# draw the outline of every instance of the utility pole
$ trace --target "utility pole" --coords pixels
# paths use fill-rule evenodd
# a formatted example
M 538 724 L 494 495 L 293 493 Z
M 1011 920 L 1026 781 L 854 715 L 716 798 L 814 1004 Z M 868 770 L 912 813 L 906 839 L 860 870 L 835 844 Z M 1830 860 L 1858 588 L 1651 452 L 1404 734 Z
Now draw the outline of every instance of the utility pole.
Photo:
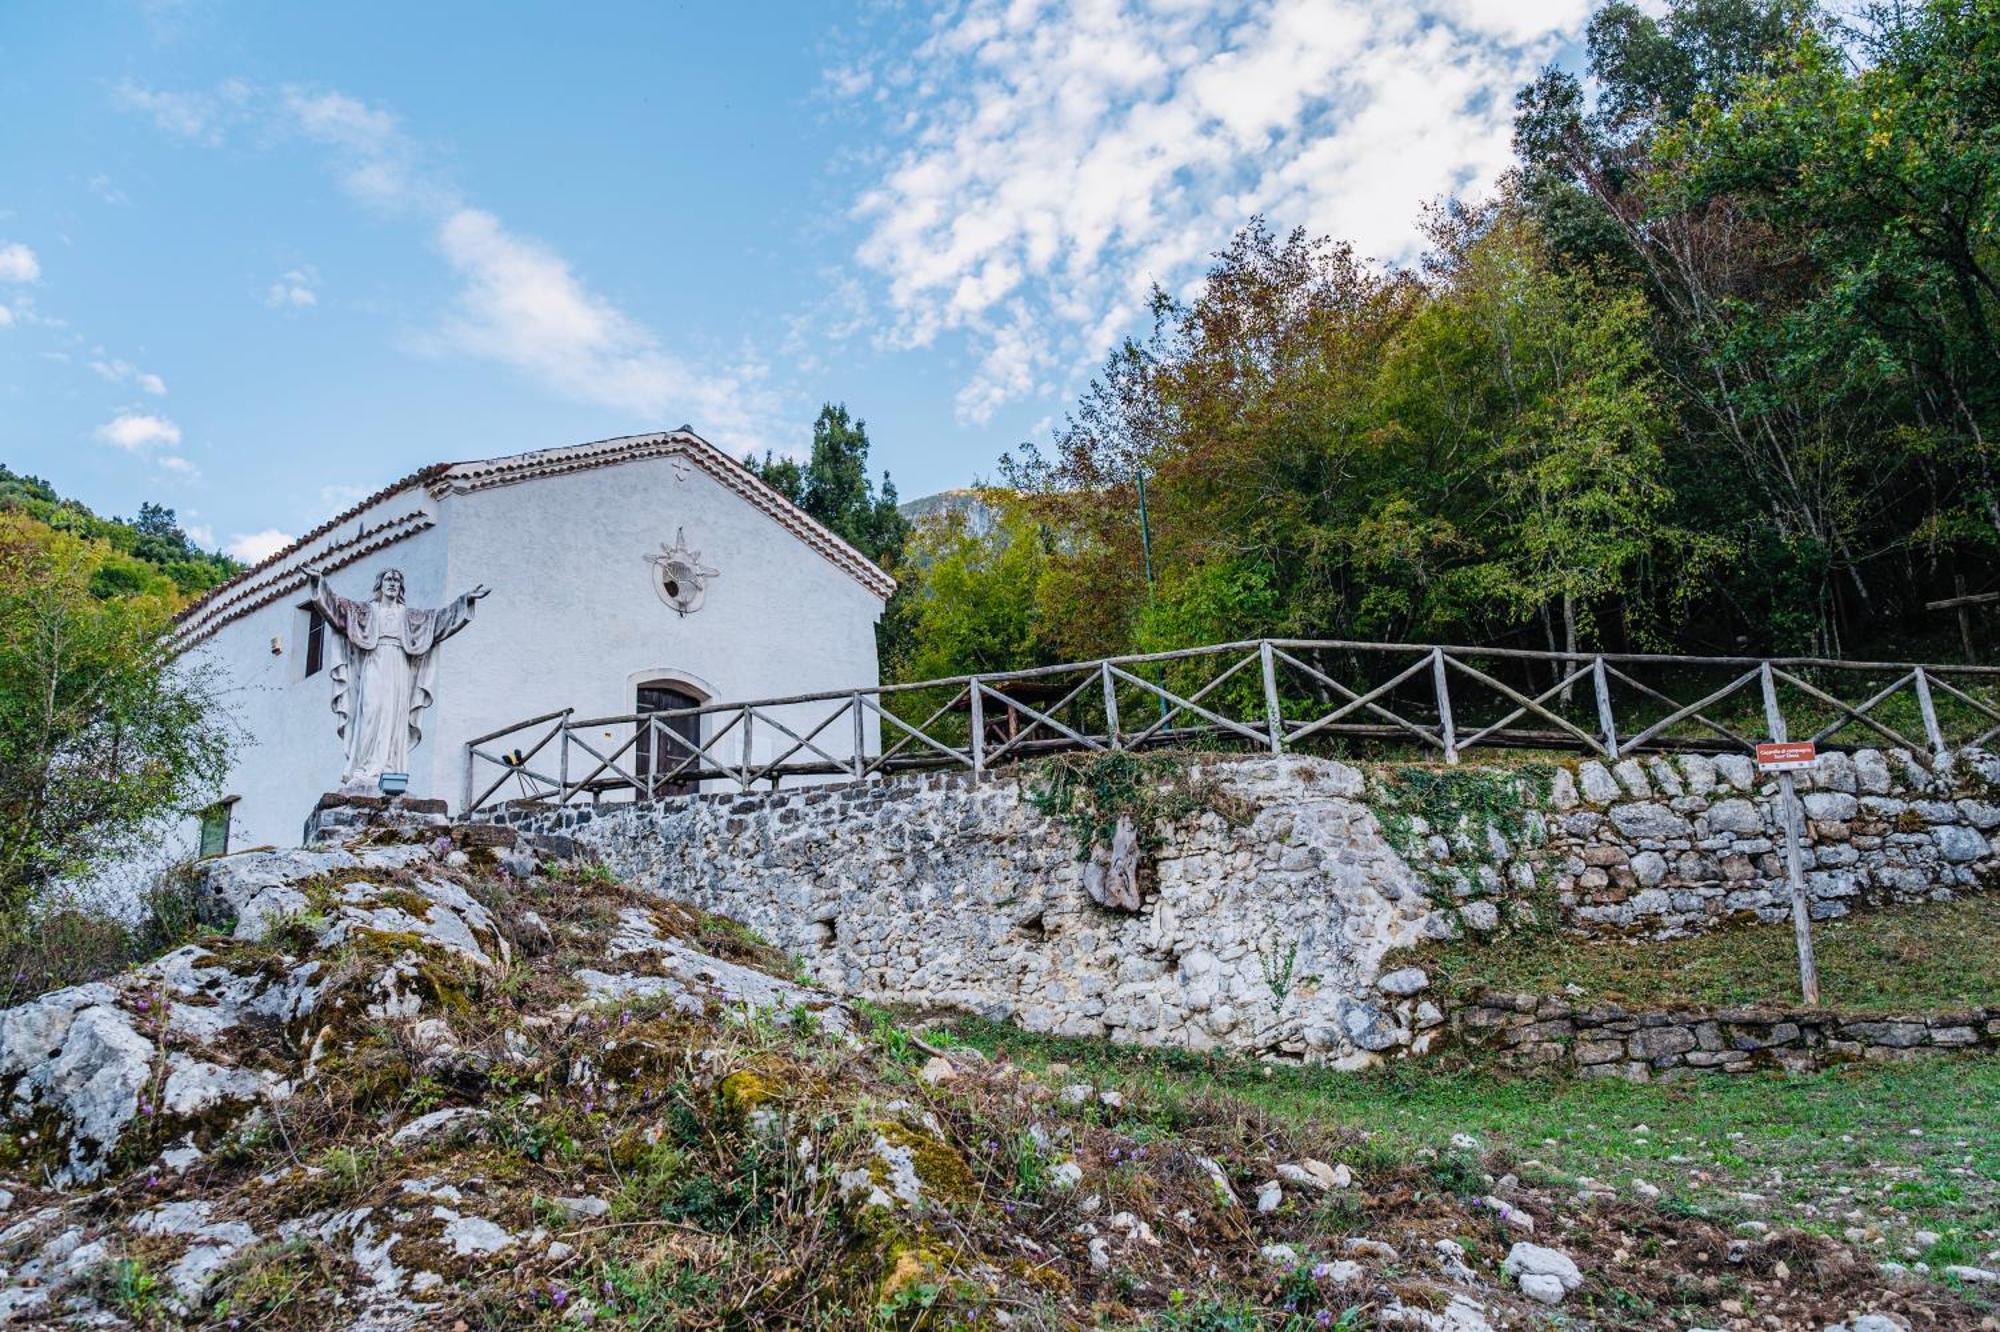
M 1144 468 L 1139 466 L 1135 471 L 1139 515 L 1142 543 L 1143 568 L 1148 585 L 1150 602 L 1156 585 L 1149 525 Z

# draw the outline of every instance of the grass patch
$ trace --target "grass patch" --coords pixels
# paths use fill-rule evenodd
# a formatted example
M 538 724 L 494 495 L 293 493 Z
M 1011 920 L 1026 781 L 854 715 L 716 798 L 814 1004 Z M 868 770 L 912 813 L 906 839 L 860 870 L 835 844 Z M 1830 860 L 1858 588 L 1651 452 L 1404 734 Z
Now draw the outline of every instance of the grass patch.
M 2000 1240 L 2000 1136 L 1992 1133 L 1992 1107 L 2000 1102 L 2000 1058 L 1980 1057 L 1848 1066 L 1808 1076 L 1756 1074 L 1651 1084 L 1513 1076 L 1497 1071 L 1404 1064 L 1360 1074 L 1296 1065 L 1269 1065 L 1243 1057 L 1121 1047 L 1035 1035 L 969 1017 L 955 1027 L 961 1040 L 1034 1068 L 1059 1059 L 1071 1065 L 1065 1076 L 1143 1096 L 1151 1115 L 1171 1120 L 1221 1095 L 1303 1132 L 1366 1132 L 1369 1152 L 1394 1160 L 1431 1148 L 1448 1162 L 1451 1135 L 1468 1132 L 1509 1159 L 1623 1186 L 1636 1176 L 1667 1190 L 1669 1203 L 1728 1218 L 1754 1219 L 1838 1236 L 1855 1225 L 1880 1236 L 1863 1244 L 1881 1257 L 1908 1260 L 1902 1249 L 1918 1229 L 1973 1242 L 1983 1252 Z
M 1565 941 L 1559 948 L 1527 935 L 1486 942 L 1469 940 L 1421 950 L 1416 960 L 1459 991 L 1479 987 L 1552 995 L 1573 984 L 1589 999 L 1649 1008 L 1676 1005 L 1798 1004 L 1793 936 L 1789 923 L 1731 926 L 1687 939 L 1655 942 Z M 2000 894 L 1984 892 L 1946 903 L 1922 903 L 1861 912 L 1813 926 L 1823 1003 L 1828 1007 L 1872 1012 L 1946 1010 L 2000 1004 L 2000 966 L 1995 966 L 1992 941 L 2000 935 Z

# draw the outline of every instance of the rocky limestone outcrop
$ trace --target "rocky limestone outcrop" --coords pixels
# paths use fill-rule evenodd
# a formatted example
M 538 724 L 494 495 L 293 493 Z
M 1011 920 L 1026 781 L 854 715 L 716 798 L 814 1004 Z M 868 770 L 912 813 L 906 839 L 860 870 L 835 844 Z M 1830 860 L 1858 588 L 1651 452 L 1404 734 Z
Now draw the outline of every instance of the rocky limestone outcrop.
M 347 1092 L 355 1046 L 372 1040 L 430 1052 L 430 1066 L 448 1067 L 454 1050 L 451 1018 L 462 1015 L 468 977 L 496 979 L 516 961 L 507 930 L 462 880 L 469 856 L 428 820 L 352 819 L 307 850 L 250 852 L 205 863 L 195 892 L 214 934 L 119 975 L 57 990 L 0 1013 L 0 1172 L 77 1199 L 6 1217 L 14 1193 L 0 1189 L 0 1323 L 73 1320 L 80 1326 L 122 1326 L 87 1291 L 134 1241 L 172 1242 L 180 1252 L 164 1273 L 163 1309 L 184 1315 L 200 1308 L 211 1285 L 233 1258 L 259 1244 L 330 1246 L 365 1277 L 350 1328 L 406 1328 L 427 1308 L 421 1296 L 440 1279 L 396 1262 L 392 1249 L 422 1230 L 360 1209 L 290 1217 L 263 1231 L 199 1198 L 149 1208 L 114 1225 L 92 1222 L 94 1187 L 122 1177 L 158 1181 L 187 1172 L 220 1146 L 259 1140 L 276 1107 L 323 1086 Z M 626 909 L 602 958 L 606 970 L 581 970 L 579 1006 L 532 1019 L 545 1027 L 589 1021 L 589 1003 L 664 997 L 682 1014 L 774 1015 L 781 1022 L 807 1011 L 827 1031 L 851 1031 L 850 1014 L 823 995 L 692 948 L 669 936 L 646 910 Z M 432 1239 L 460 1257 L 493 1254 L 517 1242 L 487 1219 L 454 1211 L 449 1186 L 430 1201 Z M 394 1131 L 401 1147 L 478 1131 L 486 1112 L 460 1106 L 417 1117 Z M 531 912 L 511 927 L 532 939 L 542 922 Z M 517 1039 L 508 1051 L 530 1067 L 533 1052 Z
M 286 1098 L 301 1079 L 310 1078 L 326 1025 L 340 1016 L 376 1019 L 414 1017 L 425 1005 L 421 959 L 435 951 L 487 967 L 506 960 L 507 946 L 488 911 L 456 884 L 435 878 L 394 886 L 386 876 L 407 873 L 433 856 L 427 847 L 398 845 L 324 851 L 261 852 L 223 859 L 208 867 L 201 891 L 210 917 L 231 921 L 231 939 L 263 943 L 277 931 L 293 936 L 262 958 L 226 957 L 213 948 L 193 943 L 113 979 L 63 988 L 0 1014 L 0 1103 L 15 1122 L 32 1125 L 15 1145 L 17 1157 L 43 1165 L 57 1185 L 87 1184 L 114 1165 L 179 1140 L 202 1144 L 266 1101 Z M 361 938 L 374 942 L 374 965 L 336 979 L 324 955 Z

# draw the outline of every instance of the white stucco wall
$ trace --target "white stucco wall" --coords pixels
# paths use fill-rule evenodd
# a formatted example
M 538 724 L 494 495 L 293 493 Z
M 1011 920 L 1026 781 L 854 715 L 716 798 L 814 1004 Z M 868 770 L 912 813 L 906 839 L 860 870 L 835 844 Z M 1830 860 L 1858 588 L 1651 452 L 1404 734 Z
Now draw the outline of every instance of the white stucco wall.
M 389 498 L 356 520 L 371 524 L 421 508 L 435 514 L 435 525 L 329 574 L 340 595 L 363 599 L 384 567 L 404 570 L 409 604 L 433 608 L 483 582 L 493 589 L 470 626 L 440 647 L 434 705 L 423 717 L 423 739 L 411 757 L 411 793 L 461 802 L 466 740 L 538 714 L 573 706 L 580 717 L 632 712 L 637 683 L 674 677 L 723 702 L 874 685 L 879 680 L 874 636 L 881 600 L 769 516 L 698 467 L 650 457 L 431 499 L 418 487 Z M 327 671 L 305 678 L 303 589 L 221 627 L 194 655 L 226 672 L 230 707 L 248 738 L 225 790 L 236 797 L 230 847 L 297 844 L 304 819 L 320 794 L 337 786 L 343 765 Z M 646 556 L 673 542 L 678 528 L 716 574 L 701 610 L 681 618 L 657 596 Z M 837 756 L 852 754 L 852 727 L 843 720 L 818 739 Z M 788 742 L 768 729 L 754 736 L 753 755 L 763 759 Z M 339 660 L 339 642 L 328 636 L 327 666 Z M 353 536 L 354 523 L 317 545 Z M 741 753 L 733 732 L 726 745 L 732 761 Z
M 459 803 L 464 742 L 511 722 L 572 706 L 580 719 L 633 712 L 637 684 L 648 678 L 678 678 L 722 703 L 875 685 L 879 680 L 874 631 L 882 601 L 771 518 L 697 467 L 678 477 L 673 459 L 646 459 L 452 497 L 447 503 L 450 581 L 455 592 L 483 581 L 493 588 L 473 627 L 446 646 L 435 716 L 437 745 L 428 758 L 430 791 Z M 659 598 L 647 558 L 674 541 L 677 529 L 716 573 L 701 609 L 682 618 Z M 852 728 L 841 722 L 819 741 L 831 754 L 852 754 Z M 782 736 L 753 732 L 753 756 L 768 757 Z M 604 753 L 630 735 L 629 727 L 598 735 Z M 733 731 L 720 751 L 735 760 L 741 751 Z M 585 759 L 572 757 L 572 777 Z

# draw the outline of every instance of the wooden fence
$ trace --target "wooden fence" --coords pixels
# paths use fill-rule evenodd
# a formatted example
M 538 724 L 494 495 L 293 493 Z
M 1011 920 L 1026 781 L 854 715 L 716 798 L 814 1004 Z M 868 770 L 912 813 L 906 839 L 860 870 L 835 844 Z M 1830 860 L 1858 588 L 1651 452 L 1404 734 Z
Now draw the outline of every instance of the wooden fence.
M 572 710 L 548 713 L 481 736 L 466 745 L 462 811 L 518 799 L 546 802 L 646 798 L 723 782 L 744 790 L 793 778 L 858 780 L 918 770 L 961 769 L 978 774 L 1032 755 L 1068 750 L 1123 751 L 1170 745 L 1329 753 L 1392 742 L 1456 763 L 1473 748 L 1553 749 L 1610 760 L 1645 751 L 1748 752 L 1763 738 L 1809 739 L 1833 747 L 1861 743 L 1908 749 L 1920 762 L 2000 735 L 2000 667 L 1782 658 L 1599 654 L 1314 640 L 1264 639 L 1016 671 L 667 711 L 578 719 Z

